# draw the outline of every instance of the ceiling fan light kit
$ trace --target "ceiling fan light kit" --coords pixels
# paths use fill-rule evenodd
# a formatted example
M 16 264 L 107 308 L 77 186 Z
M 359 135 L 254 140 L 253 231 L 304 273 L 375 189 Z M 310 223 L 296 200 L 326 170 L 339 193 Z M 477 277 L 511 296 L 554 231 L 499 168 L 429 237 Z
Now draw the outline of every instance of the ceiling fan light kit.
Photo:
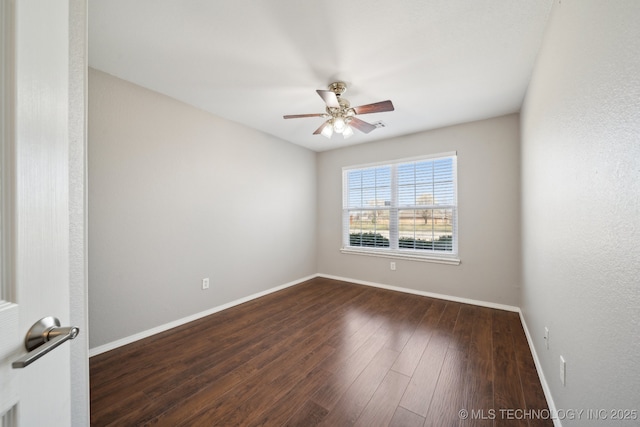
M 346 139 L 354 134 L 353 127 L 366 134 L 379 127 L 355 117 L 358 114 L 366 114 L 382 112 L 393 111 L 394 107 L 390 100 L 364 105 L 357 107 L 351 107 L 349 101 L 341 96 L 347 89 L 345 82 L 334 82 L 329 85 L 329 90 L 317 90 L 318 95 L 322 98 L 326 105 L 326 113 L 291 115 L 285 115 L 283 119 L 314 117 L 322 117 L 327 119 L 313 134 L 320 134 L 328 138 L 332 137 L 334 133 L 341 134 Z

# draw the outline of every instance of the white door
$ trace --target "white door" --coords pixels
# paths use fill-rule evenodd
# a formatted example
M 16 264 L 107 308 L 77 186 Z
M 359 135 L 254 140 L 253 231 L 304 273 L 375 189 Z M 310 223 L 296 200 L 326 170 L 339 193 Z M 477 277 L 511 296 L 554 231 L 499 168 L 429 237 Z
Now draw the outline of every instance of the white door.
M 86 354 L 86 349 L 76 347 L 87 340 L 66 342 L 40 359 L 22 369 L 12 369 L 12 362 L 25 354 L 24 335 L 37 320 L 49 316 L 58 317 L 64 327 L 83 318 L 84 307 L 71 309 L 74 264 L 85 264 L 83 252 L 70 236 L 77 235 L 73 219 L 78 208 L 73 203 L 79 185 L 84 190 L 84 181 L 75 184 L 72 177 L 79 164 L 83 168 L 84 160 L 73 159 L 71 141 L 78 139 L 73 123 L 77 121 L 78 109 L 72 106 L 71 100 L 84 98 L 84 88 L 81 95 L 74 94 L 73 72 L 74 44 L 73 13 L 75 0 L 2 0 L 2 149 L 2 234 L 2 285 L 0 293 L 0 415 L 3 426 L 68 426 L 79 423 L 71 405 L 86 406 L 86 387 L 72 378 L 74 354 Z M 87 334 L 85 323 L 80 325 L 80 334 Z M 79 209 L 84 210 L 84 201 Z

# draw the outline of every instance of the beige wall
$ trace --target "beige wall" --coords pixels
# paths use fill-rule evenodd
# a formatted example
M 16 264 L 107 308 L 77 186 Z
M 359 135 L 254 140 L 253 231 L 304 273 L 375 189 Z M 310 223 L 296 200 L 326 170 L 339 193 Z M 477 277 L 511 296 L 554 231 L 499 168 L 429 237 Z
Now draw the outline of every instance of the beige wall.
M 607 421 L 586 418 L 562 421 L 564 426 L 638 426 L 638 419 L 612 420 L 610 410 L 640 410 L 640 204 L 640 18 L 640 2 L 633 0 L 614 1 L 556 0 L 522 112 L 523 276 L 522 310 L 557 409 L 606 409 Z M 566 386 L 562 386 L 559 378 L 560 354 L 567 360 Z M 543 333 L 545 325 L 550 328 L 549 350 L 545 347 Z
M 323 274 L 463 298 L 515 306 L 519 306 L 520 262 L 520 186 L 519 118 L 517 114 L 455 126 L 413 135 L 318 153 L 318 272 Z M 397 271 L 389 271 L 390 259 L 340 253 L 341 245 L 342 167 L 453 151 L 458 152 L 459 250 L 460 265 L 456 266 L 395 259 Z
M 223 119 L 95 70 L 89 72 L 89 284 L 90 347 L 94 348 L 316 273 L 315 229 L 316 225 L 316 186 L 315 153 Z M 201 291 L 201 280 L 210 276 L 211 289 Z

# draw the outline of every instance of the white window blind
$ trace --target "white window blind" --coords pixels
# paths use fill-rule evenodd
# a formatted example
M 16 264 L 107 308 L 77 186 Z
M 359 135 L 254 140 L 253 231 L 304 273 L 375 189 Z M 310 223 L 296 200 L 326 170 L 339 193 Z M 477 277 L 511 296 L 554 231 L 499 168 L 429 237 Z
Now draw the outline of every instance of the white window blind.
M 433 157 L 405 160 L 377 165 L 343 168 L 343 248 L 379 253 L 406 254 L 413 256 L 451 256 L 457 254 L 457 185 L 456 180 L 457 172 L 456 155 L 455 153 Z

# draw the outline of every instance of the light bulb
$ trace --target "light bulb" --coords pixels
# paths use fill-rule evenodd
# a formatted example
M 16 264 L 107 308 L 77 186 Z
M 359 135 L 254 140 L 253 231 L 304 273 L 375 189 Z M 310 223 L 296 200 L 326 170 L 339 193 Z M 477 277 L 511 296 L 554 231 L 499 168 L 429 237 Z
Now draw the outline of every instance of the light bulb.
M 321 131 L 321 134 L 327 138 L 331 138 L 333 133 L 333 127 L 329 121 L 325 123 Z
M 345 130 L 346 124 L 343 118 L 341 117 L 335 117 L 333 121 L 333 125 L 334 131 L 338 133 L 342 133 Z
M 343 131 L 342 134 L 345 139 L 351 137 L 354 133 L 351 127 L 347 125 Z

